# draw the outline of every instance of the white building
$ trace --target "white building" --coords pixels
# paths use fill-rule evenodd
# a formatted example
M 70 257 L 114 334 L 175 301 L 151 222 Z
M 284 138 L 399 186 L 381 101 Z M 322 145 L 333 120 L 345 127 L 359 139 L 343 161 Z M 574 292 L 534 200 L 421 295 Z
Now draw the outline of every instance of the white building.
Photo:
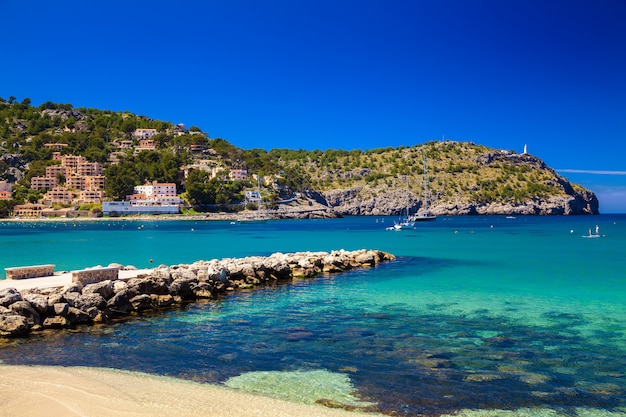
M 259 191 L 255 190 L 251 191 L 245 191 L 245 197 L 247 202 L 257 204 L 262 202 L 262 200 Z
M 179 205 L 142 205 L 132 204 L 128 201 L 110 201 L 108 202 L 103 202 L 102 205 L 103 215 L 107 216 L 116 215 L 150 214 L 179 214 Z
M 142 129 L 136 129 L 133 134 L 133 136 L 137 139 L 149 139 L 153 136 L 157 134 L 157 130 L 155 129 L 146 129 L 140 128 Z
M 143 194 L 148 197 L 153 196 L 158 196 L 163 197 L 167 196 L 172 197 L 177 195 L 176 190 L 176 183 L 159 183 L 153 180 L 152 184 L 147 184 L 139 186 L 134 186 L 134 194 Z
M 127 196 L 128 201 L 115 201 L 103 202 L 103 215 L 109 215 L 154 214 L 176 214 L 180 212 L 179 207 L 182 201 L 176 193 L 176 183 L 160 183 L 153 181 L 152 183 L 134 187 L 134 194 Z

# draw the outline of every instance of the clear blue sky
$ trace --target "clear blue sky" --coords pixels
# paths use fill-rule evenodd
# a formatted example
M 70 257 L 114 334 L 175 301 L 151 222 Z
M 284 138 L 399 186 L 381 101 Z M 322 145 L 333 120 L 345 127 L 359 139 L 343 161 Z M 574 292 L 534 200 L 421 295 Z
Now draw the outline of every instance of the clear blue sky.
M 626 0 L 300 0 L 58 1 L 0 0 L 2 23 L 0 70 L 0 97 L 30 98 L 35 106 L 47 101 L 133 113 L 203 129 L 213 138 L 221 137 L 242 148 L 363 149 L 418 144 L 443 137 L 521 152 L 524 147 L 571 180 L 592 189 L 600 198 L 601 212 L 626 212 Z

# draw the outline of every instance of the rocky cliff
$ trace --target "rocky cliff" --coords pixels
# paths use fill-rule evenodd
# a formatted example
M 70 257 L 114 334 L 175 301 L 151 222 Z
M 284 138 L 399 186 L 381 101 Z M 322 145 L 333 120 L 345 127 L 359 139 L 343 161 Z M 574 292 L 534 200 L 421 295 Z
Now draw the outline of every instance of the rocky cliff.
M 517 203 L 496 201 L 480 203 L 464 202 L 433 202 L 430 207 L 431 212 L 437 215 L 560 215 L 599 214 L 597 197 L 590 191 L 584 190 L 570 195 L 552 196 L 540 199 L 534 199 Z M 407 206 L 410 213 L 415 213 L 423 207 L 417 196 L 412 196 L 408 205 L 406 203 L 406 193 L 400 190 L 394 190 L 381 195 L 372 195 L 365 189 L 359 187 L 345 190 L 333 190 L 325 193 L 327 204 L 336 213 L 342 215 L 400 215 L 406 212 Z
M 550 168 L 540 159 L 532 155 L 495 152 L 490 150 L 475 156 L 472 165 L 466 163 L 464 169 L 445 169 L 437 168 L 428 182 L 437 184 L 429 198 L 429 207 L 432 213 L 439 215 L 562 215 L 599 214 L 599 202 L 594 193 L 570 182 Z M 415 213 L 424 207 L 423 188 L 412 189 L 402 188 L 396 181 L 393 186 L 367 183 L 346 188 L 326 190 L 323 194 L 325 204 L 341 215 L 400 215 L 408 212 Z M 441 166 L 437 160 L 432 165 Z

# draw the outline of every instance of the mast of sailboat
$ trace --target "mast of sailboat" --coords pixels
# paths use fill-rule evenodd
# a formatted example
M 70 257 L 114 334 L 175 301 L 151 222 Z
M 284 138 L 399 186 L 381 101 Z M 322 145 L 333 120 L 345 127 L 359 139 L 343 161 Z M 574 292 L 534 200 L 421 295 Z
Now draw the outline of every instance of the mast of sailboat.
M 425 209 L 422 209 L 428 211 L 428 205 L 427 184 L 427 168 L 425 152 L 423 154 L 423 171 L 424 175 L 423 184 L 424 204 Z
M 261 175 L 257 174 L 257 191 L 258 195 L 257 212 L 257 217 L 260 217 L 260 213 L 261 205 L 262 200 L 260 190 L 260 176 Z

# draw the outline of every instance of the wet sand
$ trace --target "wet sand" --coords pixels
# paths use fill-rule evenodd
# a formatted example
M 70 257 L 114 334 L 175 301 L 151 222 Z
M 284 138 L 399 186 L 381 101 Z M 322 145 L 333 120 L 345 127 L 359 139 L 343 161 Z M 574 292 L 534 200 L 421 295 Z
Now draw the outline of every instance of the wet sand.
M 327 408 L 321 406 L 292 403 L 242 392 L 223 387 L 137 373 L 99 368 L 76 367 L 17 366 L 0 365 L 0 417 L 27 416 L 71 417 L 76 416 L 105 417 L 150 417 L 158 415 L 192 416 L 231 417 L 269 416 L 277 417 L 354 417 L 374 415 Z

